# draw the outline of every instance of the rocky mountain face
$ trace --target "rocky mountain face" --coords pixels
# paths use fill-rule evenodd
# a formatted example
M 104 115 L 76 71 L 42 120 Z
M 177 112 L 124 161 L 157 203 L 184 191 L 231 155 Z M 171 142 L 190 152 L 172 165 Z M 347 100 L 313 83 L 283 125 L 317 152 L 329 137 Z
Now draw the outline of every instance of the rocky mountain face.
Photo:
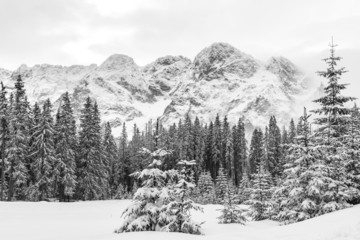
M 188 114 L 192 117 L 198 116 L 202 121 L 207 122 L 214 119 L 217 113 L 222 117 L 227 115 L 230 122 L 235 123 L 239 117 L 243 117 L 249 130 L 254 127 L 266 125 L 270 116 L 275 114 L 280 124 L 288 125 L 289 119 L 302 112 L 298 105 L 308 99 L 311 94 L 306 84 L 308 81 L 305 76 L 295 65 L 285 58 L 281 57 L 273 57 L 268 62 L 263 63 L 225 43 L 216 43 L 200 51 L 193 61 L 181 56 L 168 56 L 162 57 L 143 67 L 138 66 L 133 59 L 125 55 L 115 54 L 111 56 L 100 65 L 81 66 L 77 65 L 66 67 L 43 64 L 30 67 L 23 65 L 13 72 L 0 68 L 0 79 L 9 89 L 13 88 L 14 81 L 18 73 L 22 75 L 30 102 L 43 102 L 49 97 L 54 104 L 56 109 L 59 106 L 62 94 L 67 91 L 70 93 L 75 110 L 80 110 L 87 96 L 97 100 L 102 113 L 102 120 L 111 122 L 117 133 L 122 122 L 136 123 L 140 126 L 150 119 L 160 117 L 165 125 L 171 124 Z

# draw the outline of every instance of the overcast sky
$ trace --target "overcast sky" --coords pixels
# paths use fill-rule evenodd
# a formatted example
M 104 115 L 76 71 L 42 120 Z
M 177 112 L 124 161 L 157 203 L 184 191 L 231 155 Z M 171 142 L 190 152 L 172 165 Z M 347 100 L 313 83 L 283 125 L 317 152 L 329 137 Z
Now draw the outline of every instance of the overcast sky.
M 24 63 L 30 66 L 43 63 L 66 65 L 100 63 L 113 53 L 120 53 L 132 56 L 137 64 L 144 65 L 164 55 L 182 55 L 193 59 L 200 50 L 214 42 L 227 42 L 244 52 L 264 61 L 271 56 L 285 56 L 297 64 L 307 72 L 311 73 L 324 66 L 319 59 L 328 54 L 328 45 L 332 35 L 339 46 L 339 54 L 343 54 L 344 59 L 343 63 L 350 71 L 346 80 L 359 87 L 360 75 L 360 0 L 186 0 L 21 0 L 0 0 L 0 67 L 13 70 Z

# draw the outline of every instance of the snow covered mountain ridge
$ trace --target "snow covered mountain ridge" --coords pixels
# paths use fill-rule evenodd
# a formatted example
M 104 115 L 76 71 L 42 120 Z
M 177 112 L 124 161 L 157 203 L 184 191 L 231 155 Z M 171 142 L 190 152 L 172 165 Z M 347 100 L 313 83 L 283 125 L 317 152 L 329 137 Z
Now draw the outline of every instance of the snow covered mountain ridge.
M 273 57 L 265 63 L 258 60 L 226 43 L 215 43 L 200 52 L 193 61 L 181 56 L 164 56 L 143 67 L 137 65 L 131 57 L 115 53 L 98 66 L 94 64 L 87 66 L 74 65 L 67 67 L 44 64 L 31 67 L 22 64 L 16 71 L 0 70 L 0 79 L 9 89 L 13 88 L 16 75 L 21 74 L 24 80 L 29 100 L 32 104 L 36 101 L 42 103 L 49 97 L 57 109 L 63 92 L 69 91 L 76 113 L 81 108 L 87 95 L 97 100 L 102 114 L 102 120 L 111 122 L 112 126 L 118 129 L 123 122 L 136 123 L 141 126 L 150 119 L 160 117 L 165 125 L 171 124 L 188 114 L 192 117 L 198 116 L 202 121 L 207 122 L 214 119 L 217 113 L 222 117 L 226 115 L 231 123 L 235 123 L 239 117 L 244 117 L 248 129 L 267 124 L 270 116 L 275 114 L 280 124 L 288 124 L 290 118 L 298 115 L 302 110 L 298 107 L 311 97 L 313 93 L 308 86 L 309 79 L 290 61 L 283 57 Z

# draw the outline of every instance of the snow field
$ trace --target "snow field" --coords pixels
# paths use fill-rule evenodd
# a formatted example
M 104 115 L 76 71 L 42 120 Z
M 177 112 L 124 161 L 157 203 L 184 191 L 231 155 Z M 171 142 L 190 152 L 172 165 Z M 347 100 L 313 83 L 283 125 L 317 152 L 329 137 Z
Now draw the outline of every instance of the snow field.
M 116 240 L 139 240 L 143 239 L 150 240 L 170 239 L 175 240 L 190 240 L 194 239 L 213 240 L 291 240 L 360 240 L 360 205 L 294 224 L 283 226 L 279 226 L 277 222 L 267 220 L 256 222 L 247 222 L 245 226 L 238 224 L 218 224 L 217 218 L 220 214 L 221 205 L 204 205 L 204 213 L 197 212 L 193 214 L 194 220 L 201 222 L 206 221 L 203 225 L 204 236 L 175 233 L 153 232 L 143 232 L 115 234 L 114 230 L 120 226 L 122 212 L 129 204 L 131 200 L 110 200 L 106 201 L 94 201 L 67 203 L 31 202 L 0 202 L 0 240 L 7 240 Z

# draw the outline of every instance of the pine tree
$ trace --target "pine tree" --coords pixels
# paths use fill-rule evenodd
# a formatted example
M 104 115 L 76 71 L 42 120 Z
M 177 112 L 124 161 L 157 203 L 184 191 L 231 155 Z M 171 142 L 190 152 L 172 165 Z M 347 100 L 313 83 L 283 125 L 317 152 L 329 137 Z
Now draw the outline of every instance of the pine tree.
M 31 153 L 36 151 L 35 142 L 35 135 L 36 127 L 39 126 L 41 119 L 42 116 L 41 109 L 36 101 L 30 113 L 29 122 L 29 153 L 26 158 L 26 164 L 27 170 L 29 174 L 27 186 L 35 186 L 36 178 L 35 174 L 31 169 L 34 164 L 35 160 L 35 158 Z M 32 190 L 36 190 L 36 188 Z
M 225 160 L 227 163 L 229 167 L 228 168 L 228 178 L 233 179 L 234 179 L 235 175 L 235 171 L 234 158 L 234 147 L 232 137 L 230 133 L 226 135 L 227 136 L 225 148 Z
M 47 198 L 51 197 L 54 178 L 54 172 L 53 168 L 56 163 L 57 165 L 57 159 L 55 155 L 55 148 L 53 139 L 54 137 L 54 129 L 53 120 L 51 114 L 51 109 L 52 107 L 49 99 L 43 104 L 43 110 L 38 125 L 35 126 L 33 136 L 34 141 L 31 147 L 32 151 L 31 155 L 35 161 L 32 163 L 31 170 L 33 171 L 35 179 L 34 185 L 30 188 L 30 192 L 29 194 L 31 199 L 37 200 L 41 201 Z
M 209 172 L 202 172 L 199 177 L 199 179 L 196 188 L 196 194 L 197 194 L 196 198 L 198 203 L 205 204 L 209 204 L 214 203 L 215 197 L 215 192 L 214 185 L 213 181 Z
M 20 75 L 19 75 L 16 81 L 15 86 L 15 93 L 11 111 L 10 128 L 10 136 L 9 145 L 6 151 L 7 159 L 9 163 L 7 172 L 9 180 L 8 183 L 8 200 L 10 201 L 16 199 L 25 199 L 25 194 L 26 186 L 28 178 L 28 171 L 26 167 L 26 159 L 29 149 L 28 150 L 29 131 L 28 127 L 29 113 L 28 104 L 26 99 L 26 95 L 23 82 Z
M 285 178 L 284 182 L 276 188 L 274 195 L 274 200 L 279 206 L 277 210 L 277 214 L 276 219 L 285 224 L 296 222 L 311 218 L 319 215 L 326 187 L 326 177 L 324 174 L 325 167 L 321 160 L 322 154 L 314 144 L 313 137 L 310 133 L 310 128 L 309 117 L 304 107 L 304 113 L 300 120 L 301 122 L 297 137 L 295 139 L 295 143 L 290 145 L 284 172 Z
M 294 143 L 296 135 L 296 130 L 295 126 L 294 121 L 295 120 L 291 119 L 289 129 L 289 143 Z
M 117 171 L 119 166 L 117 165 L 118 155 L 117 147 L 115 141 L 115 140 L 111 132 L 111 127 L 109 122 L 107 122 L 105 126 L 105 132 L 103 141 L 104 155 L 104 161 L 106 162 L 107 170 L 107 174 L 108 178 L 107 178 L 109 189 L 110 190 L 108 194 L 112 199 L 115 194 L 115 193 L 119 191 L 118 187 L 120 184 L 119 180 L 120 180 L 119 172 Z
M 62 102 L 57 115 L 55 130 L 56 128 L 56 154 L 58 161 L 56 168 L 59 177 L 58 182 L 59 201 L 69 201 L 72 196 L 74 195 L 77 183 L 76 178 L 76 158 L 75 153 L 77 145 L 76 130 L 75 118 L 74 118 L 68 91 L 62 96 Z
M 239 202 L 242 203 L 243 203 L 249 200 L 250 199 L 251 189 L 252 185 L 247 173 L 245 173 L 244 175 L 243 173 L 243 178 L 241 180 L 239 187 Z
M 244 225 L 247 220 L 245 216 L 246 210 L 239 208 L 239 206 L 235 204 L 234 204 L 236 197 L 236 196 L 232 190 L 229 186 L 227 186 L 225 196 L 224 198 L 223 209 L 220 209 L 222 215 L 218 217 L 220 223 L 228 224 L 229 223 L 238 223 Z
M 78 165 L 78 196 L 83 198 L 85 200 L 91 200 L 102 199 L 106 194 L 106 174 L 102 156 L 100 126 L 99 114 L 96 103 L 93 105 L 89 97 L 88 97 L 81 112 L 80 125 L 79 141 L 80 157 Z
M 257 167 L 265 156 L 264 155 L 264 144 L 263 140 L 264 138 L 261 129 L 255 129 L 252 136 L 249 155 L 249 160 L 250 174 L 256 173 L 257 169 Z
M 227 120 L 227 116 L 225 116 L 222 124 L 221 135 L 221 142 L 222 142 L 220 147 L 221 149 L 221 165 L 225 170 L 229 178 L 231 176 L 232 172 L 233 170 L 234 172 L 233 159 L 233 149 L 230 149 L 229 146 L 231 143 L 231 148 L 233 148 L 233 143 L 231 140 L 231 134 L 229 124 Z M 229 151 L 232 151 L 231 156 L 229 155 Z
M 193 210 L 198 211 L 202 211 L 202 208 L 195 204 L 190 198 L 191 191 L 195 188 L 195 184 L 193 183 L 192 172 L 191 168 L 196 164 L 195 160 L 188 161 L 186 160 L 180 160 L 178 164 L 183 167 L 182 168 L 179 175 L 179 179 L 175 186 L 174 190 L 171 194 L 173 195 L 171 200 L 167 205 L 163 207 L 164 211 L 160 214 L 160 222 L 163 222 L 167 224 L 162 228 L 163 231 L 174 232 L 179 232 L 193 234 L 201 234 L 201 224 L 192 221 L 190 211 Z
M 280 175 L 282 171 L 281 160 L 281 135 L 280 130 L 277 124 L 275 116 L 272 116 L 269 123 L 268 148 L 267 150 L 269 167 L 269 171 L 273 177 L 277 176 L 281 176 Z
M 132 184 L 132 180 L 130 176 L 132 169 L 130 162 L 128 147 L 128 140 L 126 124 L 124 123 L 123 122 L 121 137 L 120 135 L 119 152 L 119 157 L 120 161 L 119 165 L 120 177 L 120 182 L 124 183 L 126 185 L 126 189 L 129 190 Z M 141 161 L 137 160 L 138 161 L 139 169 L 137 170 L 142 170 L 143 168 Z
M 347 120 L 352 110 L 343 105 L 348 102 L 355 99 L 354 98 L 341 95 L 341 91 L 346 89 L 346 84 L 340 84 L 339 81 L 342 75 L 346 72 L 344 68 L 337 68 L 338 61 L 340 61 L 340 57 L 335 56 L 335 46 L 332 42 L 330 45 L 330 57 L 323 59 L 328 66 L 326 70 L 318 72 L 320 76 L 328 79 L 328 85 L 324 88 L 325 96 L 313 101 L 321 105 L 321 107 L 312 111 L 320 116 L 314 120 L 318 127 L 316 131 L 316 141 L 323 153 L 323 161 L 326 167 L 327 187 L 323 201 L 326 203 L 322 206 L 321 212 L 325 213 L 340 209 L 347 207 L 346 201 L 350 198 L 349 196 L 353 190 L 347 185 L 343 183 L 346 182 L 346 160 L 348 157 L 345 134 L 346 132 Z
M 9 138 L 9 110 L 8 101 L 6 97 L 6 89 L 1 81 L 0 103 L 0 141 L 1 169 L 1 185 L 0 200 L 2 201 L 5 199 L 7 184 L 5 177 L 5 173 L 7 165 L 5 161 L 6 161 L 6 152 L 5 152 L 8 144 Z
M 209 171 L 211 175 L 211 176 L 213 179 L 216 175 L 215 171 L 214 173 L 215 165 L 213 159 L 213 150 L 214 152 L 213 145 L 213 124 L 211 121 L 208 128 L 206 132 L 205 149 L 204 157 L 205 167 L 205 171 Z
M 213 165 L 212 172 L 212 177 L 216 179 L 217 175 L 219 169 L 221 165 L 222 159 L 221 153 L 222 143 L 221 123 L 220 120 L 219 115 L 217 115 L 214 123 L 213 130 L 213 134 L 212 147 L 212 167 Z
M 346 142 L 347 152 L 348 157 L 345 164 L 345 168 L 347 181 L 347 184 L 352 190 L 349 195 L 350 199 L 349 200 L 351 203 L 356 204 L 360 203 L 360 113 L 359 109 L 355 103 L 352 109 L 350 119 L 348 120 L 346 132 L 345 137 L 344 136 Z
M 163 210 L 163 206 L 168 203 L 169 197 L 167 188 L 165 188 L 166 182 L 171 176 L 160 169 L 162 158 L 168 154 L 169 154 L 166 150 L 160 149 L 154 152 L 144 148 L 143 152 L 145 152 L 152 157 L 152 162 L 148 167 L 140 172 L 136 172 L 131 175 L 141 182 L 143 186 L 137 190 L 133 198 L 133 203 L 121 214 L 125 218 L 120 228 L 115 232 L 119 233 L 123 232 L 144 231 L 157 231 L 164 227 L 168 222 L 161 221 L 160 217 Z
M 221 167 L 220 167 L 217 175 L 216 182 L 215 180 L 216 186 L 215 184 L 216 188 L 215 187 L 216 198 L 217 202 L 221 203 L 223 202 L 226 191 L 226 188 L 228 184 L 228 180 L 223 168 Z
M 250 199 L 245 203 L 250 205 L 250 209 L 249 214 L 253 220 L 258 221 L 266 219 L 270 217 L 270 213 L 272 204 L 270 199 L 271 197 L 271 175 L 265 170 L 263 161 L 258 166 L 257 173 L 253 174 L 253 184 L 251 190 Z
M 204 156 L 204 148 L 205 146 L 203 133 L 199 118 L 197 117 L 196 117 L 194 122 L 193 133 L 193 142 L 194 142 L 193 146 L 194 158 L 196 161 L 195 180 L 198 180 L 201 169 L 205 169 Z M 174 149 L 170 147 L 169 149 Z

